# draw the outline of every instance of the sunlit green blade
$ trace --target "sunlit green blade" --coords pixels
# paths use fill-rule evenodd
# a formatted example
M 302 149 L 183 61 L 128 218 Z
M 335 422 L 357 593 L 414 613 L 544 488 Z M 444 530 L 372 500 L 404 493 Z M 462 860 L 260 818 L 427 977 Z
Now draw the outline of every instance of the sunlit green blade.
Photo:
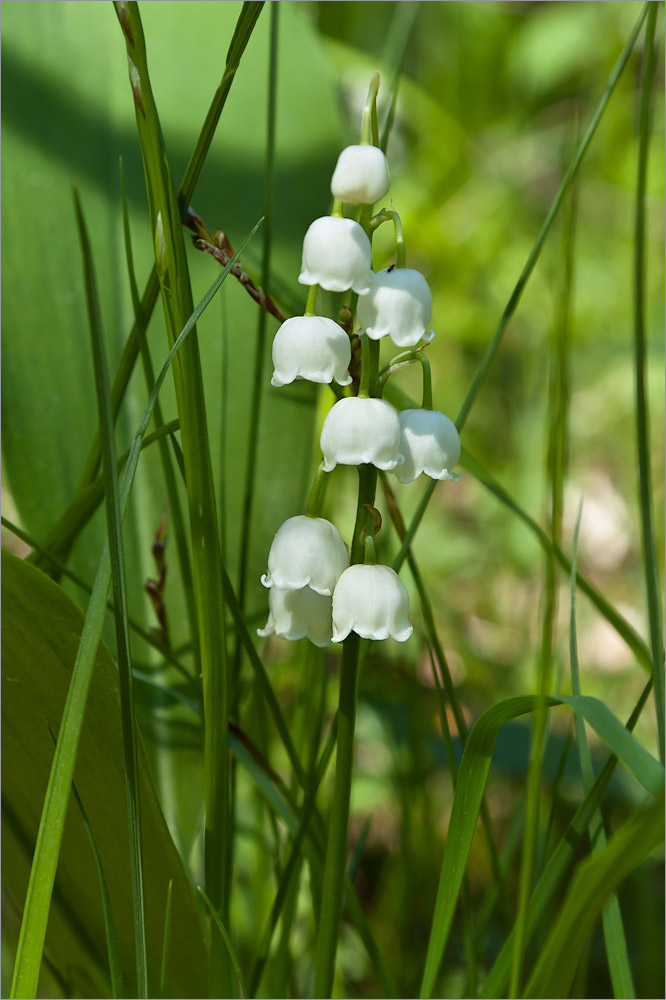
M 580 805 L 556 848 L 552 853 L 530 899 L 528 915 L 528 942 L 533 936 L 548 905 L 566 873 L 588 829 L 590 823 L 602 799 L 618 761 L 617 756 L 610 756 L 600 772 L 591 790 Z M 509 979 L 514 937 L 513 931 L 509 936 L 485 981 L 479 996 L 488 1000 L 500 996 Z M 627 724 L 627 730 L 631 731 L 635 726 L 652 690 L 652 680 L 646 686 Z
M 444 951 L 448 939 L 478 817 L 478 813 L 491 762 L 493 749 L 499 728 L 504 722 L 538 709 L 543 701 L 536 696 L 508 698 L 484 712 L 471 731 L 463 754 L 455 792 L 420 997 L 432 997 Z M 653 796 L 660 796 L 663 785 L 663 768 L 622 725 L 602 703 L 593 698 L 559 696 L 546 699 L 548 708 L 564 703 L 581 714 L 604 741 Z
M 664 758 L 665 727 L 664 718 L 664 647 L 662 625 L 662 603 L 657 562 L 654 526 L 652 478 L 650 452 L 649 415 L 646 376 L 645 293 L 646 251 L 646 188 L 652 95 L 655 79 L 656 48 L 655 43 L 655 25 L 659 6 L 653 2 L 647 5 L 649 9 L 644 48 L 643 82 L 638 117 L 638 172 L 637 176 L 634 243 L 634 349 L 637 441 L 642 552 L 646 590 L 652 666 L 660 752 L 662 762 Z
M 122 536 L 122 513 L 120 505 L 113 423 L 110 400 L 110 387 L 92 253 L 78 193 L 74 190 L 75 210 L 83 258 L 85 287 L 91 337 L 100 432 L 108 540 L 114 600 L 114 613 L 121 700 L 121 714 L 126 782 L 132 882 L 138 997 L 148 997 L 141 820 L 135 720 L 123 543 Z
M 629 820 L 611 839 L 604 849 L 581 864 L 572 881 L 564 904 L 552 928 L 524 992 L 523 997 L 546 998 L 560 998 L 568 995 L 582 952 L 603 904 L 614 889 L 664 841 L 664 803 L 663 791 L 661 797 L 646 810 Z

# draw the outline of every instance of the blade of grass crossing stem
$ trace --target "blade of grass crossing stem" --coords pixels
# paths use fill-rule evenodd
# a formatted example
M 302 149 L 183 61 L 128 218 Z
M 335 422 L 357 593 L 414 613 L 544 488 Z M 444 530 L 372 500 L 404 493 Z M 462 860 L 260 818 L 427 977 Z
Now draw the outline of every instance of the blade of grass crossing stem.
M 268 315 L 265 309 L 258 310 L 247 447 L 247 461 L 244 488 L 239 548 L 238 598 L 241 614 L 245 615 L 248 559 L 254 503 L 259 434 L 264 377 L 264 365 Z M 264 218 L 261 273 L 261 285 L 265 290 L 268 286 L 271 266 L 277 92 L 278 72 L 278 47 L 279 3 L 271 3 L 270 8 L 268 90 L 264 176 Z M 230 679 L 230 711 L 235 717 L 238 713 L 238 696 L 244 644 L 239 633 L 237 633 Z M 231 776 L 230 810 L 233 824 L 236 811 L 236 783 L 234 766 Z M 228 856 L 227 864 L 230 871 L 233 865 L 234 839 L 230 836 L 225 846 Z
M 461 431 L 468 417 L 481 385 L 485 378 L 497 352 L 506 329 L 515 312 L 525 287 L 531 275 L 560 207 L 576 176 L 612 94 L 626 66 L 639 34 L 649 6 L 649 0 L 647 0 L 624 48 L 609 78 L 582 139 L 556 194 L 525 264 L 490 342 L 473 378 L 456 420 L 457 428 Z M 437 484 L 433 479 L 427 486 L 411 522 L 397 561 L 401 564 L 409 547 Z
M 227 662 L 223 591 L 217 513 L 198 343 L 195 335 L 184 344 L 173 372 L 186 475 L 194 582 L 204 694 L 204 772 L 205 806 L 204 857 L 206 889 L 215 909 L 227 915 L 230 881 L 228 844 L 233 835 L 229 805 L 229 761 L 228 726 L 230 689 Z M 120 1 L 115 4 L 126 42 L 139 141 L 143 162 L 167 332 L 171 345 L 192 308 L 191 288 L 181 221 L 148 71 L 146 45 L 137 3 Z M 210 980 L 212 993 L 229 993 L 234 988 L 226 949 L 217 937 L 214 921 L 211 925 Z
M 602 920 L 606 953 L 614 994 L 618 998 L 633 998 L 635 993 L 621 911 L 617 894 L 612 892 L 602 910 Z M 576 567 L 578 539 L 582 509 L 582 500 L 575 528 L 572 551 L 572 566 L 570 582 L 570 662 L 572 691 L 575 696 L 580 695 L 580 677 L 577 647 L 576 608 Z M 588 796 L 594 783 L 594 770 L 584 720 L 576 714 L 574 721 L 584 793 Z M 589 835 L 593 856 L 606 848 L 606 834 L 601 810 L 597 809 L 589 825 Z
M 185 219 L 198 179 L 242 57 L 263 6 L 262 2 L 244 2 L 239 15 L 227 55 L 226 64 L 220 84 L 215 93 L 185 173 L 177 196 L 181 219 Z M 112 412 L 115 420 L 125 393 L 139 353 L 139 328 L 135 321 L 125 345 L 111 391 Z M 64 560 L 80 530 L 77 521 L 67 517 L 67 511 L 44 539 L 44 547 Z M 148 278 L 141 300 L 141 314 L 148 323 L 159 294 L 159 285 L 157 270 L 153 267 Z M 96 477 L 100 461 L 100 445 L 99 434 L 95 434 L 79 483 L 79 488 L 85 487 Z
M 568 398 L 568 355 L 570 339 L 576 207 L 575 192 L 573 190 L 564 221 L 564 276 L 551 337 L 547 418 L 547 483 L 549 494 L 549 535 L 553 546 L 560 546 L 563 503 L 563 485 L 566 466 Z M 509 996 L 515 999 L 520 991 L 525 945 L 527 910 L 538 853 L 542 772 L 547 740 L 548 712 L 544 701 L 534 716 L 527 778 L 525 829 L 522 848 L 514 950 Z M 537 675 L 537 693 L 544 700 L 553 687 L 553 655 L 557 606 L 556 562 L 552 546 L 545 553 L 541 644 Z
M 481 715 L 470 732 L 460 765 L 451 814 L 421 991 L 421 998 L 432 997 L 456 908 L 457 900 L 476 828 L 480 806 L 499 729 L 503 723 L 541 708 L 544 700 L 535 694 L 506 699 L 487 710 Z M 663 789 L 664 771 L 660 763 L 635 739 L 602 702 L 592 698 L 559 696 L 546 698 L 548 708 L 565 704 L 583 716 L 615 755 L 619 757 L 652 796 L 658 797 Z
M 171 915 L 173 880 L 169 880 L 165 910 L 162 956 L 162 960 L 160 974 L 160 989 L 159 994 L 160 998 L 165 998 L 166 984 L 169 956 L 171 924 Z
M 83 258 L 85 286 L 90 326 L 102 454 L 102 469 L 105 488 L 107 531 L 111 566 L 120 697 L 127 804 L 138 998 L 146 998 L 148 994 L 142 846 L 137 749 L 128 618 L 122 533 L 122 516 L 119 493 L 112 415 L 110 401 L 110 387 L 92 254 L 78 193 L 74 190 L 75 209 Z
M 219 914 L 201 886 L 197 886 L 198 890 L 205 902 L 218 929 L 226 947 L 234 969 L 243 997 L 249 996 L 240 964 L 228 932 Z
M 634 345 L 637 441 L 642 554 L 645 580 L 659 742 L 661 760 L 664 761 L 664 651 L 662 627 L 661 600 L 655 541 L 652 502 L 652 479 L 650 455 L 649 414 L 646 377 L 645 292 L 646 250 L 645 228 L 646 204 L 646 186 L 650 132 L 651 104 L 656 62 L 655 27 L 659 4 L 652 2 L 649 6 L 644 48 L 643 77 L 638 118 L 638 165 L 637 174 L 634 242 Z
M 662 793 L 660 799 L 632 818 L 613 836 L 604 850 L 582 862 L 578 868 L 572 881 L 563 907 L 551 928 L 550 933 L 525 990 L 523 997 L 556 998 L 569 996 L 571 985 L 583 951 L 600 910 L 610 893 L 664 841 L 664 798 Z
M 184 519 L 168 442 L 160 439 L 159 451 L 163 474 L 166 486 L 171 519 L 187 612 L 195 663 L 199 662 L 197 622 L 190 555 L 187 543 Z M 140 300 L 134 272 L 132 244 L 124 178 L 123 163 L 120 159 L 120 176 L 123 228 L 126 263 L 135 323 L 138 333 L 139 346 L 147 389 L 149 393 L 155 381 L 153 366 L 146 335 L 147 319 L 142 313 Z M 164 425 L 164 421 L 159 400 L 156 400 L 154 419 L 158 426 Z
M 553 545 L 552 541 L 540 526 L 507 492 L 493 477 L 479 460 L 463 447 L 460 464 L 468 471 L 505 506 L 516 514 L 523 523 L 534 535 L 544 551 L 553 551 L 556 559 L 565 572 L 570 573 L 571 562 L 558 546 Z M 578 571 L 576 579 L 578 588 L 584 592 L 602 615 L 624 641 L 645 670 L 651 672 L 651 657 L 648 648 L 630 623 L 609 604 L 598 589 L 592 584 Z
M 121 959 L 118 944 L 117 930 L 113 914 L 109 892 L 98 847 L 84 807 L 74 782 L 72 782 L 72 791 L 81 815 L 91 847 L 99 877 L 108 957 L 112 997 L 116 1000 L 125 996 Z
M 551 854 L 532 895 L 529 906 L 528 923 L 528 942 L 533 937 L 554 894 L 563 880 L 588 830 L 589 824 L 601 801 L 618 762 L 617 756 L 611 755 L 606 761 L 593 786 L 577 810 L 555 849 Z M 484 983 L 479 996 L 488 1000 L 502 995 L 510 974 L 514 935 L 512 931 L 502 948 Z M 652 690 L 652 681 L 650 678 L 626 725 L 627 730 L 631 732 L 636 724 Z
M 101 556 L 86 615 L 61 720 L 56 747 L 44 800 L 30 874 L 15 961 L 11 992 L 11 998 L 31 997 L 36 995 L 50 903 L 85 708 L 97 648 L 101 634 L 111 582 L 109 547 L 107 541 Z M 227 266 L 222 270 L 186 323 L 170 351 L 153 388 L 133 442 L 120 484 L 120 501 L 121 519 L 125 513 L 144 437 L 152 416 L 156 399 L 175 356 L 259 226 L 258 222 Z

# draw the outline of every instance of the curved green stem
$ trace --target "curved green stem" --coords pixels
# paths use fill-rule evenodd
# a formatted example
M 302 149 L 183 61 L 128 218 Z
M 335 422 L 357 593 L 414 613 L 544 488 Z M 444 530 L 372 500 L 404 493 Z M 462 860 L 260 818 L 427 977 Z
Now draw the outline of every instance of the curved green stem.
M 369 235 L 375 231 L 382 224 L 389 221 L 393 223 L 396 244 L 397 266 L 402 268 L 406 266 L 406 250 L 402 225 L 399 213 L 391 209 L 382 209 L 367 222 L 366 229 Z
M 318 513 L 325 490 L 327 473 L 325 472 L 322 461 L 319 466 L 315 475 L 307 505 L 306 515 L 310 517 L 316 518 Z
M 319 286 L 317 284 L 310 286 L 305 307 L 304 316 L 312 316 L 316 315 L 316 298 Z

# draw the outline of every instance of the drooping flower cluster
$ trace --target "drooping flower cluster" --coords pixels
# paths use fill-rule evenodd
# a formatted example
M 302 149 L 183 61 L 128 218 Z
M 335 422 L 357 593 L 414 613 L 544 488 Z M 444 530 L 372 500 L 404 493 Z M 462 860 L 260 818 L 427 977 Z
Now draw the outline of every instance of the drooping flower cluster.
M 305 315 L 285 320 L 273 340 L 273 385 L 279 388 L 299 379 L 348 387 L 326 415 L 320 438 L 322 460 L 306 514 L 289 518 L 278 530 L 270 548 L 267 571 L 261 581 L 269 590 L 269 618 L 260 636 L 275 634 L 290 641 L 306 637 L 319 647 L 343 640 L 353 631 L 363 638 L 407 640 L 413 631 L 408 619 L 408 592 L 393 569 L 375 563 L 373 533 L 367 523 L 357 538 L 358 524 L 350 552 L 335 525 L 317 515 L 320 479 L 337 465 L 368 466 L 394 474 L 400 483 L 410 483 L 423 473 L 435 479 L 460 479 L 454 468 L 460 457 L 460 440 L 454 422 L 431 407 L 430 370 L 422 349 L 435 336 L 431 328 L 432 296 L 424 275 L 405 266 L 404 246 L 398 214 L 384 209 L 372 218 L 371 206 L 385 195 L 390 185 L 386 157 L 377 145 L 366 142 L 342 150 L 332 177 L 333 215 L 314 220 L 304 238 L 300 283 L 310 286 Z M 388 377 L 411 360 L 422 363 L 424 376 L 423 407 L 399 411 L 380 396 Z M 351 293 L 357 316 L 346 329 L 329 317 L 316 315 L 317 287 L 338 293 Z M 372 269 L 372 232 L 386 220 L 395 223 L 398 263 L 375 273 Z M 386 338 L 407 351 L 378 372 L 378 346 L 373 350 L 369 344 Z M 362 370 L 357 393 L 349 369 L 357 336 L 362 344 Z M 371 497 L 359 495 L 359 508 L 374 512 L 374 478 Z M 360 221 L 344 216 L 344 206 L 361 206 Z M 364 119 L 366 141 L 370 130 Z

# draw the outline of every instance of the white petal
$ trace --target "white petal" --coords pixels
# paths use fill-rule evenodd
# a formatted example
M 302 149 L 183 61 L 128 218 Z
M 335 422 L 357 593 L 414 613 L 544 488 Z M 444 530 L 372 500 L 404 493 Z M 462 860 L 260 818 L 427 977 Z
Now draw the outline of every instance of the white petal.
M 389 567 L 380 565 L 355 565 L 350 567 L 341 575 L 333 595 L 333 641 L 341 641 L 353 630 L 363 638 L 381 640 L 391 636 L 398 641 L 405 641 L 412 633 L 413 629 L 408 620 L 408 594 L 398 575 Z
M 319 594 L 330 596 L 340 575 L 349 563 L 348 549 L 335 526 L 323 518 L 314 518 L 304 515 L 299 515 L 289 519 L 282 524 L 275 536 L 268 556 L 268 573 L 260 578 L 264 586 L 295 590 L 308 587 Z
M 400 427 L 397 411 L 384 400 L 372 398 L 346 397 L 333 405 L 324 422 L 320 441 L 326 471 L 330 471 L 336 464 L 355 465 L 369 463 L 385 471 L 392 471 L 405 460 L 399 449 Z
M 340 153 L 331 182 L 331 191 L 334 197 L 347 204 L 372 204 L 385 195 L 389 186 L 388 168 L 385 155 L 379 148 L 369 145 L 353 145 L 347 147 Z
M 360 294 L 368 292 L 372 258 L 370 241 L 362 227 L 351 219 L 328 216 L 315 220 L 308 229 L 304 238 L 302 266 L 299 282 L 309 285 L 317 284 L 325 289 L 338 292 L 350 289 Z
M 318 594 L 307 587 L 300 590 L 283 590 L 274 586 L 269 593 L 269 617 L 264 629 L 257 630 L 258 636 L 265 637 L 274 633 L 279 637 L 294 641 L 307 637 L 317 646 L 325 647 L 330 644 L 332 636 L 332 598 Z
M 412 482 L 422 473 L 439 480 L 448 479 L 457 481 L 461 475 L 451 471 L 459 460 L 461 452 L 460 438 L 454 423 L 440 411 L 421 409 L 408 409 L 400 412 L 399 419 L 401 429 L 400 448 L 405 457 L 405 463 L 395 471 L 395 475 L 402 484 Z
M 414 347 L 421 339 L 431 340 L 434 335 L 433 331 L 426 329 L 431 318 L 432 308 L 432 297 L 428 284 L 421 273 L 413 269 L 392 267 L 373 275 L 368 293 L 359 298 L 357 311 L 359 323 L 371 339 L 379 339 L 388 335 L 396 345 L 403 347 Z
M 274 369 L 272 384 L 278 387 L 292 382 L 297 378 L 319 383 L 330 383 L 334 378 L 341 385 L 349 384 L 352 380 L 347 369 L 351 359 L 351 347 L 349 337 L 339 325 L 329 318 L 318 316 L 302 316 L 288 319 L 280 326 L 273 341 L 272 354 Z

